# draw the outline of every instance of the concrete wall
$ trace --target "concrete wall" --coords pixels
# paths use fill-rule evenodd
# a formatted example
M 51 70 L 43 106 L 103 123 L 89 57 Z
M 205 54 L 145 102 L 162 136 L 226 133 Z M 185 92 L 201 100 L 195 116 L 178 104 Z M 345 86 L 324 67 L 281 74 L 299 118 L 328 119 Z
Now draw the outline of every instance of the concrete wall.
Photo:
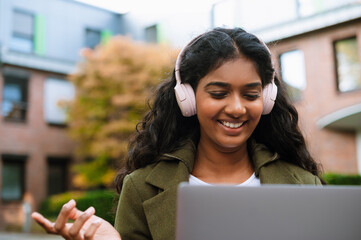
M 0 0 L 0 41 L 4 47 L 10 45 L 12 30 L 12 14 L 14 9 L 19 9 L 44 17 L 45 23 L 45 56 L 58 59 L 72 61 L 76 61 L 80 59 L 79 50 L 85 46 L 85 29 L 88 27 L 99 30 L 109 30 L 114 34 L 120 34 L 120 29 L 119 24 L 120 20 L 120 16 L 111 12 L 70 0 L 38 0 L 34 1 L 22 0 Z

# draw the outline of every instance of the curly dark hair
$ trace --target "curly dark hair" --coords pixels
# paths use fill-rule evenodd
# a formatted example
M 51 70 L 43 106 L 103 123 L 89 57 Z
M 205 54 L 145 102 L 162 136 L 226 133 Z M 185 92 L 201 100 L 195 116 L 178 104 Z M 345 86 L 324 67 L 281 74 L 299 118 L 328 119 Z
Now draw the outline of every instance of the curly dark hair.
M 179 148 L 184 141 L 191 138 L 197 144 L 200 133 L 200 128 L 197 116 L 187 117 L 183 116 L 177 104 L 174 91 L 176 83 L 174 70 L 172 76 L 161 83 L 156 90 L 154 102 L 149 111 L 137 126 L 136 131 L 130 140 L 128 153 L 125 160 L 125 165 L 118 174 L 115 181 L 118 192 L 121 190 L 124 177 L 135 170 L 146 166 L 157 161 L 162 154 L 171 152 Z M 200 80 L 211 71 L 218 68 L 225 62 L 244 56 L 253 62 L 264 86 L 271 82 L 275 70 L 273 66 L 269 50 L 257 37 L 239 28 L 230 29 L 222 28 L 216 28 L 195 38 L 185 49 L 180 66 L 180 73 L 183 83 L 189 83 L 195 91 Z M 262 116 L 258 125 L 251 136 L 256 142 L 266 145 L 270 150 L 278 153 L 282 159 L 297 165 L 320 177 L 320 170 L 318 165 L 311 156 L 306 146 L 305 140 L 298 126 L 298 114 L 295 108 L 291 103 L 282 83 L 276 76 L 273 80 L 278 87 L 277 98 L 273 109 L 270 114 Z

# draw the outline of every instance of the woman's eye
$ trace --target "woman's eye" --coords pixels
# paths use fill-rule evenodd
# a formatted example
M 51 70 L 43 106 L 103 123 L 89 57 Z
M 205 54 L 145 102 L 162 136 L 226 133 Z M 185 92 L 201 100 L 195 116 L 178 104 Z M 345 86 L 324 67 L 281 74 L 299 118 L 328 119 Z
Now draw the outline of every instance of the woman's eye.
M 210 95 L 214 98 L 222 98 L 226 96 L 228 94 L 225 92 L 209 92 Z
M 260 94 L 258 93 L 254 93 L 256 94 L 246 94 L 245 96 L 249 99 L 254 100 L 260 97 Z

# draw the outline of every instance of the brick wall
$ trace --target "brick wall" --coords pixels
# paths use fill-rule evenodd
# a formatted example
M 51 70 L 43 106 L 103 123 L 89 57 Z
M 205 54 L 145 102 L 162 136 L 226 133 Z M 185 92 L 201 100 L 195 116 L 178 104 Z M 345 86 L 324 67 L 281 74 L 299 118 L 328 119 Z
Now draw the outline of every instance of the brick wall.
M 302 51 L 304 55 L 307 86 L 303 93 L 302 101 L 295 103 L 300 115 L 300 125 L 302 130 L 305 134 L 310 150 L 316 160 L 322 163 L 325 172 L 357 173 L 357 161 L 356 132 L 352 131 L 349 132 L 324 129 L 320 129 L 316 124 L 319 119 L 326 115 L 343 108 L 361 103 L 361 91 L 357 91 L 345 93 L 338 92 L 337 88 L 334 53 L 333 46 L 334 41 L 350 37 L 357 35 L 359 56 L 361 60 L 361 20 L 351 22 L 280 41 L 270 44 L 270 48 L 276 63 L 276 67 L 279 69 L 278 56 L 284 52 L 297 49 Z
M 25 192 L 26 200 L 32 204 L 33 209 L 38 208 L 39 204 L 47 195 L 47 156 L 71 157 L 73 155 L 74 143 L 69 138 L 66 133 L 66 128 L 48 125 L 45 121 L 43 109 L 44 101 L 44 82 L 49 75 L 48 73 L 36 71 L 31 71 L 28 87 L 28 109 L 25 123 L 6 122 L 0 119 L 0 154 L 7 154 L 26 155 L 27 159 L 25 163 Z M 6 224 L 19 223 L 23 220 L 22 206 L 22 202 L 4 203 L 0 201 L 0 230 L 4 228 Z M 2 93 L 3 79 L 0 73 L 0 93 Z

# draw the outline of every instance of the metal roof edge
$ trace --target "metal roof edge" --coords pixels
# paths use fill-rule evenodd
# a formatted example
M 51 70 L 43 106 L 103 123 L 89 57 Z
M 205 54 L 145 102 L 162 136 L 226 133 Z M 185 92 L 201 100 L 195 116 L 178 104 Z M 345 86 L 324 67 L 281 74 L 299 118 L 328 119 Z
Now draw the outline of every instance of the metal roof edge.
M 3 49 L 0 53 L 0 60 L 2 64 L 6 64 L 23 67 L 33 69 L 50 72 L 58 73 L 67 75 L 75 71 L 76 67 L 76 62 L 69 61 L 65 60 L 55 59 L 47 57 L 39 56 L 31 54 L 21 53 L 19 52 L 7 51 Z
M 310 32 L 328 27 L 347 22 L 361 18 L 361 3 L 352 4 L 346 5 L 345 6 L 317 14 L 306 17 L 296 19 L 289 22 L 283 23 L 276 25 L 263 29 L 254 31 L 254 33 L 262 39 L 266 43 L 288 38 Z

